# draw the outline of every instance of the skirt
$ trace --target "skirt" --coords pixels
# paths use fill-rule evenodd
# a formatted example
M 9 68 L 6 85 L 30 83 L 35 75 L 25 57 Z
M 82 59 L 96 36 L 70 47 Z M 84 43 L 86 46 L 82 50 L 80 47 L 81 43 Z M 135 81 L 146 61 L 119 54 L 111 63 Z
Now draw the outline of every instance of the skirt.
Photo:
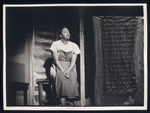
M 64 74 L 57 68 L 56 71 L 56 81 L 55 83 L 56 87 L 56 91 L 58 98 L 66 97 L 69 98 L 74 98 L 79 97 L 79 89 L 78 91 L 79 86 L 77 81 L 77 77 L 76 66 L 76 64 L 70 72 L 69 75 L 70 76 L 69 79 L 65 78 Z M 64 70 L 65 71 L 67 71 L 68 67 L 69 69 L 70 63 L 71 62 L 64 61 L 60 61 L 60 63 L 62 67 Z

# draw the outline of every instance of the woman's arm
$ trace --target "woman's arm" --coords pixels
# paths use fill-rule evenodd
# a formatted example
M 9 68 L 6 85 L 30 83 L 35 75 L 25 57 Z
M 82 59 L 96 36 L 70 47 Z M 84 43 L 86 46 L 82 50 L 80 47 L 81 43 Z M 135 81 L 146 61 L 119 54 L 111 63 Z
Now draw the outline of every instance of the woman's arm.
M 77 56 L 77 54 L 73 54 L 71 61 L 70 67 L 68 69 L 65 73 L 67 75 L 68 75 L 70 71 L 71 71 L 74 66 L 76 62 Z
M 57 52 L 53 51 L 52 52 L 52 56 L 54 60 L 54 61 L 56 64 L 58 69 L 63 73 L 64 73 L 64 70 L 60 64 L 59 59 L 58 61 L 58 56 Z

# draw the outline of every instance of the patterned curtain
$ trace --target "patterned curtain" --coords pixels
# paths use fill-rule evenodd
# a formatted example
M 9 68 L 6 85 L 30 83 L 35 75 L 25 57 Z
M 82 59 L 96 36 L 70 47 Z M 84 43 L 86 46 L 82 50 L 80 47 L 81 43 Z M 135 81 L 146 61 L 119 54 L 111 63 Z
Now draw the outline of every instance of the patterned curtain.
M 95 88 L 95 96 L 96 100 L 100 100 L 100 95 L 104 94 L 107 95 L 112 95 L 121 96 L 127 94 L 135 94 L 137 91 L 136 77 L 135 68 L 135 61 L 134 57 L 135 45 L 136 38 L 139 32 L 139 31 L 138 27 L 142 17 L 117 16 L 94 16 L 93 19 L 93 25 L 95 41 L 96 59 L 96 65 Z M 97 104 L 100 104 L 98 101 L 97 102 Z M 98 90 L 100 89 L 101 91 Z

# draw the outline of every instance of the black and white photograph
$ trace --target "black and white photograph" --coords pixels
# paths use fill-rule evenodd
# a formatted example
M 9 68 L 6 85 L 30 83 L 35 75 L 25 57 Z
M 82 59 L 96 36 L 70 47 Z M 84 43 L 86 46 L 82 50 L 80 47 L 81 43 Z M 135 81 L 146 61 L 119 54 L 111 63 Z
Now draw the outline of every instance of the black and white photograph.
M 3 96 L 4 110 L 86 110 L 147 110 L 148 86 L 147 61 L 147 3 L 125 4 L 121 4 L 27 4 L 3 4 L 3 75 Z

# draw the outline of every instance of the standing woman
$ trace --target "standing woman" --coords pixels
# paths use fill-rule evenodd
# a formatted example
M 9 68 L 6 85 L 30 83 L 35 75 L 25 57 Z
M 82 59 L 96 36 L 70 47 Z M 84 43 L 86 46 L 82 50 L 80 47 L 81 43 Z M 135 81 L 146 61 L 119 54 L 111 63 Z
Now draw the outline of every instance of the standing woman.
M 50 48 L 51 52 L 52 50 L 52 55 L 57 68 L 56 69 L 56 79 L 55 83 L 56 87 L 56 92 L 62 106 L 65 106 L 66 100 L 66 99 L 70 98 L 76 100 L 79 96 L 78 86 L 79 87 L 77 80 L 76 64 L 77 55 L 81 53 L 79 47 L 74 43 L 70 41 L 69 42 L 70 37 L 70 33 L 67 27 L 63 27 L 59 32 L 59 36 L 62 38 L 60 40 L 53 42 L 53 43 Z M 76 101 L 74 101 L 74 105 L 76 105 Z

